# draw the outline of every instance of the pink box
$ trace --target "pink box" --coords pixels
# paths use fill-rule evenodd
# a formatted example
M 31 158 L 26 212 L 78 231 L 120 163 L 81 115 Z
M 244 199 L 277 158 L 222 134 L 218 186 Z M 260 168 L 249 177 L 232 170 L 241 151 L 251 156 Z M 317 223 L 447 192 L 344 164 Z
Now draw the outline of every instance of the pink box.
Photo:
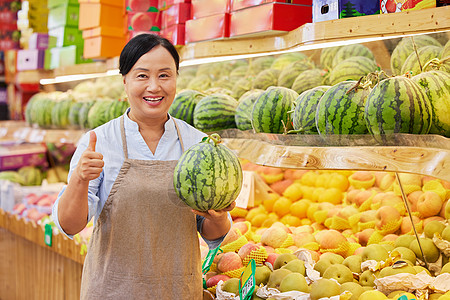
M 192 18 L 195 19 L 213 15 L 218 14 L 230 13 L 230 0 L 192 0 L 192 9 L 191 7 Z
M 28 70 L 43 69 L 44 66 L 45 50 L 34 49 L 31 49 L 27 50 L 19 50 L 17 54 L 17 70 L 20 71 Z
M 126 10 L 126 11 L 133 12 L 157 12 L 158 10 L 158 0 L 126 0 L 125 4 Z
M 158 0 L 158 9 L 161 10 L 167 9 L 169 7 L 176 4 L 183 3 L 191 3 L 191 0 Z
M 186 21 L 190 19 L 191 13 L 191 4 L 189 3 L 179 3 L 173 5 L 162 11 L 162 28 L 164 28 L 177 24 L 185 24 Z
M 161 35 L 169 40 L 175 45 L 184 45 L 185 43 L 185 24 L 176 24 L 171 26 L 167 27 L 162 30 Z
M 128 12 L 128 17 L 127 26 L 129 31 L 161 31 L 161 13 L 157 12 Z
M 186 29 L 186 43 L 217 39 L 229 37 L 230 14 L 227 13 L 223 14 L 218 14 L 201 18 L 189 20 L 185 23 Z
M 266 4 L 243 9 L 231 13 L 230 28 L 230 37 L 245 35 L 266 35 L 269 33 L 278 33 L 281 31 L 290 31 L 295 29 L 306 23 L 312 22 L 312 6 L 299 5 L 280 3 L 268 3 Z M 252 23 L 248 21 L 252 19 Z
M 313 0 L 231 0 L 231 11 L 234 11 L 248 7 L 255 6 L 263 4 L 272 2 L 285 3 L 293 4 L 306 5 L 312 5 Z
M 26 166 L 41 166 L 45 168 L 48 167 L 47 155 L 46 154 L 47 149 L 44 145 L 38 144 L 21 144 L 17 145 L 3 145 L 0 149 L 0 171 L 11 170 L 15 170 L 21 167 Z

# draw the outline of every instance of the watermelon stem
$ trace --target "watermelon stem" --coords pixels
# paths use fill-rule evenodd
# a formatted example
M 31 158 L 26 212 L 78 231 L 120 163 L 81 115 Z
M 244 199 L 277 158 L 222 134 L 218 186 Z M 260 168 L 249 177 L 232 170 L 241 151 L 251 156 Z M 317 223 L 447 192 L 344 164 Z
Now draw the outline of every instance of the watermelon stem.
M 428 68 L 429 67 L 431 67 L 439 70 L 441 65 L 442 66 L 445 63 L 450 60 L 450 56 L 440 60 L 438 58 L 434 58 L 430 60 L 424 65 L 423 69 L 424 73 Z
M 220 136 L 216 133 L 214 133 L 208 136 L 208 140 L 209 140 L 213 141 L 215 146 L 216 146 L 222 142 L 222 140 Z
M 413 37 L 411 35 L 411 39 L 414 51 L 417 57 L 418 62 L 420 69 L 420 70 L 422 73 L 424 69 L 420 60 L 420 56 L 419 56 L 416 44 Z

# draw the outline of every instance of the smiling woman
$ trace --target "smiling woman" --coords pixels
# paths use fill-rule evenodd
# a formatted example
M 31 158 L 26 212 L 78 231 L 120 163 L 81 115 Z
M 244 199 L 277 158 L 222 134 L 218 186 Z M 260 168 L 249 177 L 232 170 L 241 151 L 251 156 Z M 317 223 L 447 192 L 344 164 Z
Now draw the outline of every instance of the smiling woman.
M 156 35 L 142 34 L 131 39 L 122 51 L 119 62 L 130 107 L 124 115 L 96 128 L 84 136 L 72 158 L 68 184 L 60 193 L 54 205 L 52 214 L 56 224 L 61 231 L 71 238 L 85 227 L 93 217 L 95 226 L 84 265 L 81 288 L 81 299 L 202 299 L 202 285 L 200 252 L 197 231 L 211 248 L 216 248 L 230 229 L 231 221 L 228 211 L 234 207 L 234 202 L 224 209 L 200 212 L 169 198 L 176 193 L 173 189 L 173 176 L 175 165 L 185 150 L 199 143 L 206 135 L 185 122 L 169 115 L 168 111 L 175 97 L 179 62 L 178 52 L 169 41 Z

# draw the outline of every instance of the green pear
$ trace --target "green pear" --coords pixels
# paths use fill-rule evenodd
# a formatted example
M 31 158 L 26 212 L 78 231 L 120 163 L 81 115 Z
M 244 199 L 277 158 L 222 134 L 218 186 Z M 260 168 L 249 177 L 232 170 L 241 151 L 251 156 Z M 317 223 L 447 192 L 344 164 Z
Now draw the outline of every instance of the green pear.
M 446 225 L 439 221 L 435 220 L 428 222 L 425 226 L 423 231 L 424 231 L 426 237 L 431 239 L 434 237 L 434 233 L 438 233 L 441 235 L 443 230 L 446 228 Z
M 445 240 L 450 241 L 450 225 L 447 225 L 445 229 L 444 228 L 441 234 L 442 238 Z M 450 204 L 450 201 L 449 202 Z M 448 205 L 447 206 L 448 208 Z
M 262 284 L 266 285 L 270 276 L 271 272 L 271 271 L 268 266 L 264 265 L 262 266 L 257 266 L 255 270 L 255 276 L 256 286 L 259 286 L 262 282 Z
M 412 267 L 416 270 L 416 274 L 418 274 L 422 272 L 423 271 L 425 271 L 428 275 L 432 276 L 429 270 L 422 266 L 414 266 Z
M 374 283 L 375 278 L 379 276 L 379 271 L 375 272 L 369 271 L 371 270 L 365 270 L 360 276 L 359 282 L 361 286 L 365 286 L 374 287 L 375 284 Z
M 404 263 L 406 264 L 400 266 L 399 264 L 387 267 L 384 268 L 380 271 L 379 276 L 381 278 L 388 276 L 389 276 L 402 273 L 416 274 L 416 271 L 411 264 L 410 266 L 408 263 Z
M 224 284 L 222 288 L 224 291 L 238 295 L 239 293 L 239 278 L 229 278 Z
M 289 270 L 293 272 L 302 274 L 304 277 L 306 274 L 306 269 L 304 263 L 304 261 L 299 259 L 297 259 L 289 262 L 285 265 L 281 267 Z
M 414 235 L 404 234 L 405 235 L 401 235 L 395 240 L 394 245 L 395 248 L 400 247 L 404 247 L 408 248 L 411 243 L 415 238 L 415 236 Z
M 385 248 L 388 252 L 392 251 L 395 247 L 395 246 L 389 243 L 384 243 L 380 244 L 380 245 Z
M 362 259 L 361 255 L 351 255 L 344 259 L 343 263 L 342 263 L 343 265 L 348 267 L 353 273 L 361 273 L 361 267 Z
M 298 260 L 298 257 L 293 254 L 289 253 L 285 253 L 281 254 L 275 259 L 273 267 L 274 267 L 274 270 L 278 269 L 285 265 L 289 262 L 293 260 Z
M 382 246 L 379 244 L 371 244 L 367 246 L 363 249 L 362 256 L 362 261 L 370 260 L 383 261 L 387 259 L 389 255 L 387 250 Z
M 424 257 L 425 256 L 428 263 L 433 263 L 437 261 L 440 256 L 440 252 L 438 248 L 436 247 L 431 239 L 427 238 L 420 238 L 420 244 L 424 253 Z M 417 240 L 413 240 L 411 243 L 409 248 L 415 253 L 417 258 L 421 259 L 423 261 L 424 259 L 420 250 Z
M 321 278 L 313 283 L 310 287 L 311 293 L 310 291 L 310 296 L 311 300 L 317 300 L 324 297 L 330 297 L 340 295 L 340 285 L 333 280 L 324 278 Z
M 400 253 L 402 261 L 403 260 L 407 260 L 412 263 L 415 264 L 416 260 L 416 256 L 414 252 L 410 249 L 405 247 L 398 247 L 394 249 L 394 251 L 398 251 Z
M 297 291 L 308 293 L 310 290 L 305 278 L 302 274 L 296 273 L 291 273 L 286 276 L 282 281 L 279 288 L 280 292 Z
M 340 264 L 343 262 L 344 258 L 341 256 L 337 254 L 329 252 L 325 252 L 327 253 L 322 254 L 317 262 L 314 266 L 314 269 L 320 272 L 321 276 L 323 276 L 323 274 L 327 268 L 331 265 L 336 264 Z
M 442 268 L 440 272 L 440 274 L 449 273 L 450 273 L 450 262 L 447 262 Z
M 352 293 L 352 296 L 347 300 L 358 300 L 359 297 L 364 291 L 363 287 L 357 283 L 353 282 L 346 282 L 341 285 L 340 289 L 341 295 L 344 291 L 348 291 Z
M 332 265 L 326 269 L 323 275 L 323 278 L 332 279 L 334 279 L 340 284 L 347 282 L 352 282 L 353 280 L 353 274 L 351 270 L 347 267 L 342 264 L 335 264 L 333 265 Z
M 274 288 L 278 289 L 282 281 L 287 275 L 292 274 L 292 273 L 290 270 L 286 269 L 276 269 L 278 270 L 274 270 L 270 275 L 267 285 L 270 288 Z

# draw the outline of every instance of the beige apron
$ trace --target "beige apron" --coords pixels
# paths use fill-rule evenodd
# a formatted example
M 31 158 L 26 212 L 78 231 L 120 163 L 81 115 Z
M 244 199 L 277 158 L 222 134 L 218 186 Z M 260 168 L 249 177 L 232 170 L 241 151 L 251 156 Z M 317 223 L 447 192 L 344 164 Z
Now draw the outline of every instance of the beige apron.
M 123 117 L 121 117 L 121 133 L 125 159 L 93 231 L 83 269 L 81 289 L 81 299 L 153 299 L 162 300 L 179 299 L 194 300 L 203 298 L 200 252 L 196 224 L 196 217 L 186 205 L 177 197 L 173 188 L 173 172 L 177 161 L 134 160 L 128 158 Z M 177 125 L 174 121 L 183 152 L 183 142 Z

